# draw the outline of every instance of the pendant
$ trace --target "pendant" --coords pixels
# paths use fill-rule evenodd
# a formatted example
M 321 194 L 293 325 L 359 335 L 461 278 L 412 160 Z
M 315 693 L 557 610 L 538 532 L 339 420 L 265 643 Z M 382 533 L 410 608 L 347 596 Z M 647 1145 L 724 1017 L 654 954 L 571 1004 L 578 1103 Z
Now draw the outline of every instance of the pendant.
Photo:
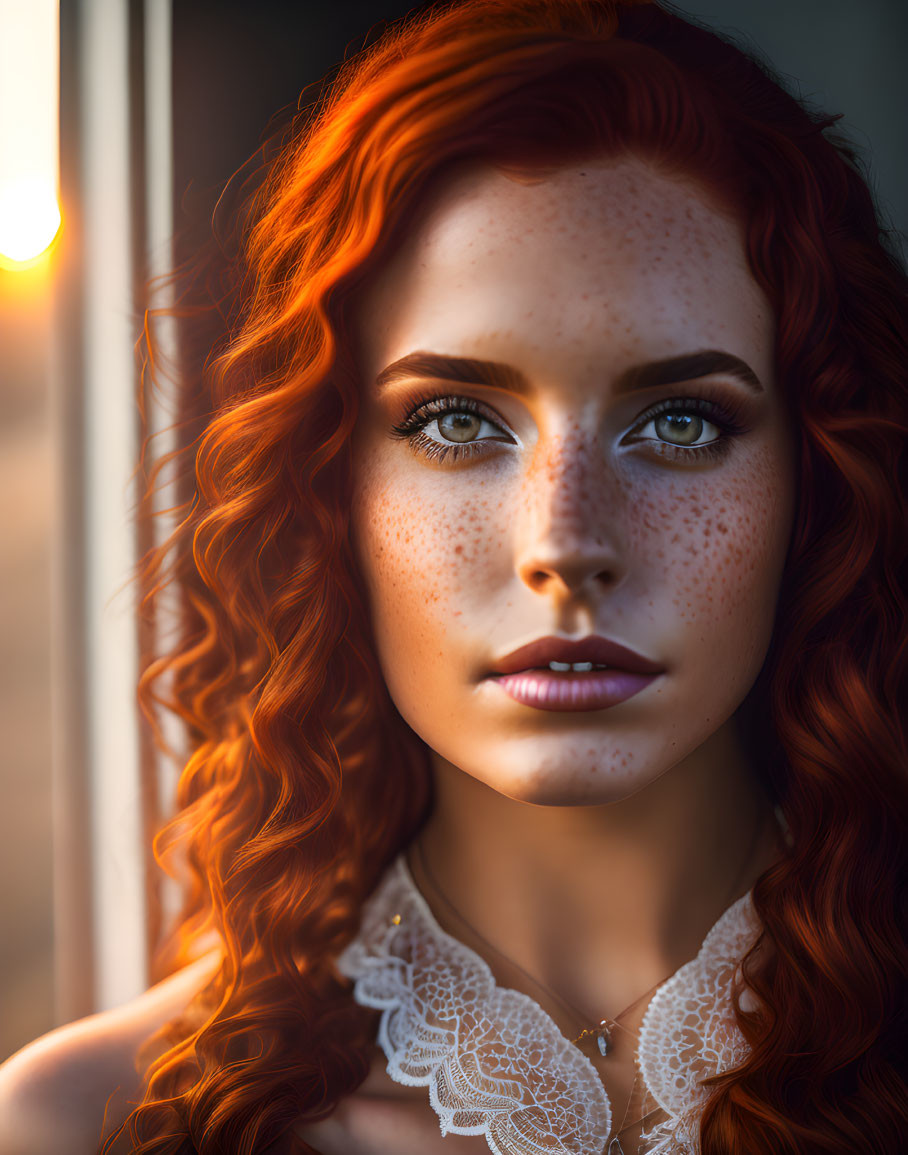
M 611 1035 L 608 1026 L 608 1020 L 602 1020 L 597 1029 L 593 1030 L 587 1029 L 583 1030 L 578 1038 L 573 1040 L 576 1045 L 591 1037 L 595 1038 L 600 1055 L 604 1057 L 607 1055 L 609 1046 L 611 1042 Z

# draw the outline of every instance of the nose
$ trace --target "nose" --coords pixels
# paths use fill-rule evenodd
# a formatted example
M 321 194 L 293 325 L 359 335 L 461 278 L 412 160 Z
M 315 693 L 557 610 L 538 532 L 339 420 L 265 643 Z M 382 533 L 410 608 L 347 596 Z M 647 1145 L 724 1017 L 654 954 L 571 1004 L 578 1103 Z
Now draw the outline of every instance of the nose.
M 624 573 L 623 553 L 618 542 L 620 493 L 596 442 L 564 439 L 545 447 L 539 446 L 527 472 L 515 525 L 515 568 L 520 580 L 533 592 L 564 599 L 617 585 Z

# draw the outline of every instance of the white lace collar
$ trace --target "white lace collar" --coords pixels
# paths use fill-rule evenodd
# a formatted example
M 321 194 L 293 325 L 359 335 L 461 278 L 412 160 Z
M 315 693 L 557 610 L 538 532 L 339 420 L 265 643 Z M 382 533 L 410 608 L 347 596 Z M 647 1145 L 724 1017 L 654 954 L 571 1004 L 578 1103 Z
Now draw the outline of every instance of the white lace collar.
M 611 1105 L 595 1067 L 532 997 L 497 985 L 489 967 L 477 953 L 442 930 L 419 891 L 401 854 L 392 864 L 364 908 L 360 932 L 338 959 L 339 970 L 354 981 L 354 999 L 362 1005 L 382 1009 L 378 1035 L 390 1077 L 401 1085 L 426 1086 L 443 1134 L 484 1135 L 493 1155 L 588 1155 L 603 1151 L 612 1125 Z M 696 958 L 683 966 L 659 988 L 645 1012 L 636 1058 L 646 1087 L 667 1116 L 644 1135 L 639 1148 L 653 1155 L 679 1155 L 699 1152 L 699 1115 L 711 1091 L 700 1086 L 701 1079 L 737 1066 L 749 1051 L 734 1019 L 730 995 L 737 965 L 759 930 L 749 891 L 725 911 L 708 933 Z

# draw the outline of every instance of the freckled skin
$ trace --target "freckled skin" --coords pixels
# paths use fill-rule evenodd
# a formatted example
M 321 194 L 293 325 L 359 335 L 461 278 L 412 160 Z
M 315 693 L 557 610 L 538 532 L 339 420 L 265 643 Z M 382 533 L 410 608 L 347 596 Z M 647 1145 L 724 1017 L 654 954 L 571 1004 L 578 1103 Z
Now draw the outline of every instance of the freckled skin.
M 742 229 L 697 185 L 666 178 L 636 159 L 571 166 L 530 183 L 484 168 L 458 173 L 410 222 L 406 242 L 375 274 L 354 304 L 354 343 L 364 385 L 354 439 L 353 543 L 367 588 L 379 662 L 399 713 L 430 747 L 435 805 L 417 839 L 446 898 L 441 902 L 411 846 L 405 849 L 413 876 L 443 928 L 485 957 L 499 981 L 541 1002 L 566 1035 L 630 1006 L 627 1029 L 639 1029 L 649 990 L 696 954 L 709 927 L 778 855 L 778 827 L 734 726 L 734 714 L 758 675 L 769 643 L 794 506 L 792 438 L 773 376 L 774 319 L 746 266 Z M 581 712 L 542 711 L 513 701 L 487 676 L 498 658 L 545 634 L 581 637 L 595 632 L 660 663 L 665 672 L 643 691 L 613 708 Z M 720 455 L 691 459 L 657 438 L 655 422 L 642 417 L 660 401 L 701 396 L 740 408 L 741 429 Z M 470 432 L 480 451 L 460 460 L 430 458 L 417 443 L 389 435 L 419 404 L 458 395 L 480 402 L 486 412 Z M 418 351 L 507 363 L 528 379 L 529 397 L 486 386 L 410 379 L 378 392 L 375 379 L 391 362 Z M 758 395 L 726 376 L 620 394 L 615 387 L 624 371 L 648 362 L 714 348 L 744 359 L 766 388 Z M 627 1102 L 635 1074 L 632 1043 L 625 1039 L 598 1067 L 615 1102 Z M 423 446 L 444 444 L 440 419 L 425 424 Z M 377 1084 L 392 1092 L 377 1055 Z M 721 433 L 705 416 L 703 441 Z
M 773 373 L 774 323 L 768 303 L 746 267 L 741 228 L 698 184 L 670 179 L 634 159 L 571 166 L 536 182 L 521 183 L 487 168 L 459 174 L 418 218 L 405 245 L 371 282 L 358 306 L 359 348 L 365 395 L 355 441 L 354 539 L 369 592 L 379 657 L 392 696 L 404 718 L 442 759 L 509 798 L 564 806 L 606 803 L 630 796 L 686 758 L 705 758 L 757 676 L 767 650 L 792 519 L 794 492 L 792 443 Z M 417 350 L 500 361 L 522 370 L 535 391 L 529 399 L 488 387 L 419 382 L 421 398 L 470 395 L 496 415 L 506 440 L 486 442 L 490 451 L 457 463 L 431 461 L 388 432 L 414 405 L 401 406 L 399 385 L 378 397 L 370 384 L 385 365 Z M 553 633 L 610 637 L 664 666 L 665 674 L 637 696 L 606 710 L 561 714 L 517 704 L 485 678 L 496 658 L 537 637 Z M 616 396 L 615 381 L 631 365 L 706 349 L 725 349 L 751 365 L 766 390 L 757 396 L 732 377 L 712 375 L 717 394 L 744 400 L 746 429 L 719 458 L 674 460 L 659 455 L 651 423 L 644 443 L 625 440 L 644 412 L 659 400 L 699 395 L 686 383 Z

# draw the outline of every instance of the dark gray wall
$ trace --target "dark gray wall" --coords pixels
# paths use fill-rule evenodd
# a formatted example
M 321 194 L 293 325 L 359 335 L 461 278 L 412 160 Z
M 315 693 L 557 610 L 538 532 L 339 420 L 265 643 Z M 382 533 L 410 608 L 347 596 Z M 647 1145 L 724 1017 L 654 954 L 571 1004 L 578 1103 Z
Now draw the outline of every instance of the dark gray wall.
M 844 130 L 868 163 L 880 211 L 902 235 L 903 252 L 908 253 L 905 235 L 908 228 L 908 74 L 904 63 L 908 43 L 908 0 L 700 0 L 676 5 L 680 9 L 744 46 L 756 46 L 786 81 L 790 91 L 829 112 L 845 114 L 838 127 Z
M 319 80 L 334 65 L 359 46 L 373 27 L 398 19 L 415 7 L 414 0 L 393 2 L 375 0 L 205 0 L 173 0 L 173 63 L 175 222 L 178 261 L 191 256 L 196 246 L 206 238 L 207 224 L 223 184 L 255 153 L 268 129 L 291 118 L 303 89 Z M 318 90 L 307 96 L 310 103 Z

